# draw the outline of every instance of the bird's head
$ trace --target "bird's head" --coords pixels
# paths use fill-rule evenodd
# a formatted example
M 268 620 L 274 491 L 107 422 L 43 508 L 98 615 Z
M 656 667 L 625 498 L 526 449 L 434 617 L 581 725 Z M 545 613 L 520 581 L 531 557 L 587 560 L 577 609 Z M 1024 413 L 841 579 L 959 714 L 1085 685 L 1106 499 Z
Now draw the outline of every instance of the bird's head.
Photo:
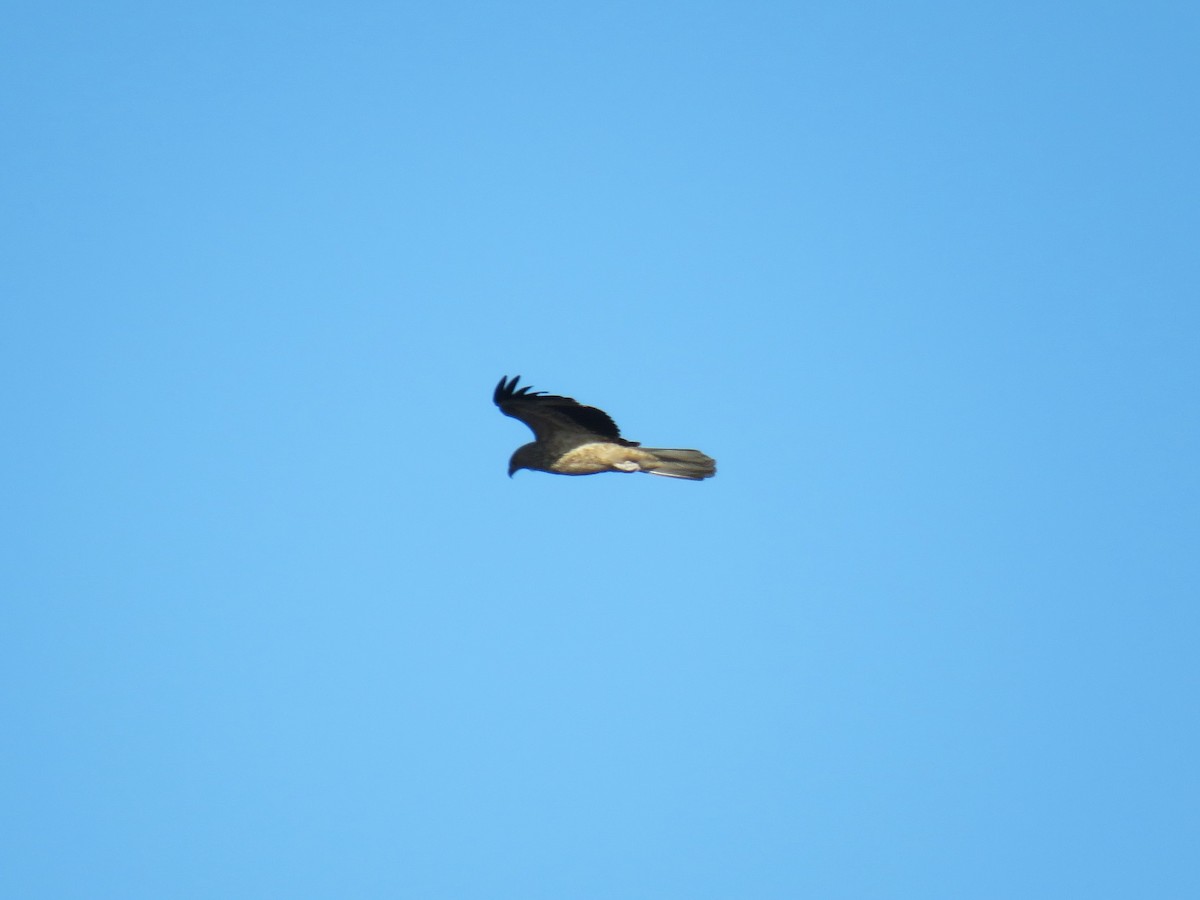
M 539 452 L 535 444 L 527 444 L 518 448 L 512 455 L 509 462 L 508 473 L 510 479 L 519 469 L 532 469 L 539 468 L 538 464 Z

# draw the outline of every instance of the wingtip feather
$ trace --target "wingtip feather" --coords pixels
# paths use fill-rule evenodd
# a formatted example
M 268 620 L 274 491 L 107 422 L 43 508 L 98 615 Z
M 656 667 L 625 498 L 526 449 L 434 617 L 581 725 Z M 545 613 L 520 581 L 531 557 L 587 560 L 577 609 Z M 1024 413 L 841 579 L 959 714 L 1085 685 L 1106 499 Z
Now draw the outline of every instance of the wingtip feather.
M 504 375 L 500 380 L 494 392 L 493 398 L 496 405 L 500 405 L 514 396 L 514 390 L 520 379 L 520 375 L 510 378 Z

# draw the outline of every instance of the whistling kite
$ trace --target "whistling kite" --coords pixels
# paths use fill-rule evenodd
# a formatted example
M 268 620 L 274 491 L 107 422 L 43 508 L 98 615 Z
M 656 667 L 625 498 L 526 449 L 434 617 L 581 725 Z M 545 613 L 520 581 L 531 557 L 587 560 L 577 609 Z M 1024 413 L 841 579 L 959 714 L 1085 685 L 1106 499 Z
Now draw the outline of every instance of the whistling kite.
M 494 401 L 503 413 L 524 422 L 534 433 L 536 440 L 518 448 L 509 461 L 509 477 L 522 468 L 566 475 L 589 475 L 608 471 L 627 472 L 645 472 L 656 475 L 693 480 L 700 480 L 715 475 L 715 460 L 696 450 L 643 448 L 637 443 L 622 438 L 614 421 L 602 410 L 580 404 L 573 399 L 533 391 L 527 386 L 517 390 L 518 377 L 502 378 L 494 392 Z

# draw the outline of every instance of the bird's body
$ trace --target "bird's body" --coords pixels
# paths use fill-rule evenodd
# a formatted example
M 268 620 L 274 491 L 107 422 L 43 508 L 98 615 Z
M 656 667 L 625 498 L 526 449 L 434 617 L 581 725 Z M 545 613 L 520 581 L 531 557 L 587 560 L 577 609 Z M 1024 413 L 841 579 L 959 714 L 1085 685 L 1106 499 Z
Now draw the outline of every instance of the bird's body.
M 518 448 L 510 460 L 509 475 L 522 468 L 566 475 L 586 475 L 609 471 L 624 472 L 640 472 L 698 481 L 715 475 L 715 460 L 696 450 L 643 448 L 639 443 L 623 439 L 614 421 L 602 410 L 582 405 L 573 399 L 533 391 L 528 387 L 517 389 L 518 377 L 502 378 L 494 392 L 494 401 L 503 413 L 524 422 L 533 430 L 536 440 Z

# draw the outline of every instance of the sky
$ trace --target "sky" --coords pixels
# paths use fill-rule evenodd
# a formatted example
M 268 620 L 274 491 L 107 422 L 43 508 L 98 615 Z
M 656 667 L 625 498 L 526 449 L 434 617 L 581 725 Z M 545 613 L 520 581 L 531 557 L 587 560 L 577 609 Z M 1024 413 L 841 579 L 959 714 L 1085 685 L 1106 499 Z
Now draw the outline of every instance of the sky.
M 1 896 L 18 898 L 1188 898 L 1200 896 L 1200 254 L 1200 13 L 1181 3 L 355 2 L 157 4 L 9 3 L 0 37 L 0 720 Z M 696 447 L 718 459 L 718 477 L 699 483 L 621 473 L 574 479 L 506 468 L 528 431 L 491 405 L 497 380 L 513 376 L 609 411 L 627 436 L 651 446 Z

